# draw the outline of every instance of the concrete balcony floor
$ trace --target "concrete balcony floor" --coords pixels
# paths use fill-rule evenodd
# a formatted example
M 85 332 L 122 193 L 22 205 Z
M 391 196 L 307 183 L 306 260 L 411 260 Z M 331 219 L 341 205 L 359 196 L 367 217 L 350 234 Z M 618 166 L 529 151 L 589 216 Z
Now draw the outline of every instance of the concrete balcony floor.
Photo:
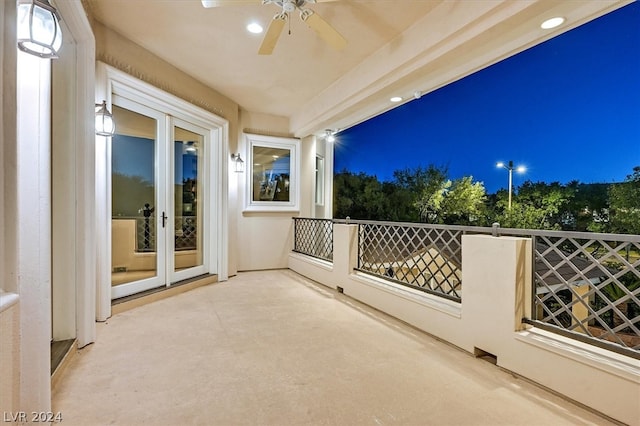
M 607 420 L 562 398 L 370 308 L 287 270 L 242 273 L 226 282 L 214 284 L 124 312 L 99 325 L 97 342 L 78 352 L 53 391 L 53 410 L 62 412 L 64 425 L 257 425 L 287 425 L 308 424 L 331 425 L 537 425 L 610 424 Z

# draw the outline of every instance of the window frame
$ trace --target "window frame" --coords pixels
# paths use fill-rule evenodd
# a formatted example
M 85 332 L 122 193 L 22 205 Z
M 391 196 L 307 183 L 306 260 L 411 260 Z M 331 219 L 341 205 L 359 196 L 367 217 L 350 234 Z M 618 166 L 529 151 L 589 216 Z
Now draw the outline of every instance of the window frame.
M 294 212 L 300 210 L 300 140 L 295 138 L 289 138 L 269 136 L 253 134 L 245 134 L 247 150 L 246 186 L 244 211 L 257 212 Z M 254 147 L 282 149 L 289 151 L 289 201 L 257 201 L 253 199 L 254 173 Z

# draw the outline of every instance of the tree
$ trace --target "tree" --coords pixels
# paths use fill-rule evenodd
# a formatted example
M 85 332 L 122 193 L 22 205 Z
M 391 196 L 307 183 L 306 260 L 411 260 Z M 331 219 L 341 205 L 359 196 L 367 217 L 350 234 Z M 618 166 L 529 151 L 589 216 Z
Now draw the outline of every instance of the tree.
M 445 193 L 441 205 L 441 214 L 443 223 L 449 224 L 468 225 L 480 225 L 484 224 L 484 216 L 486 209 L 486 194 L 484 186 L 482 182 L 473 182 L 473 176 L 468 176 L 453 181 L 448 189 Z
M 611 185 L 609 189 L 610 221 L 611 232 L 621 233 L 640 234 L 640 166 L 635 166 L 632 174 L 627 176 L 625 182 L 617 184 Z
M 431 223 L 462 224 L 466 225 L 475 224 L 484 224 L 486 192 L 481 182 L 474 182 L 471 176 L 465 177 L 452 181 L 447 179 L 442 175 L 433 175 L 429 185 L 425 186 L 422 197 L 417 203 L 420 209 L 421 218 L 427 222 Z
M 153 183 L 140 176 L 132 176 L 119 173 L 112 174 L 112 216 L 133 217 L 141 215 L 140 211 L 143 207 L 145 203 L 149 203 L 153 207 L 155 203 L 155 195 Z
M 497 201 L 497 220 L 502 226 L 514 228 L 541 229 L 562 229 L 563 214 L 574 195 L 573 190 L 555 182 L 549 184 L 542 182 L 534 183 L 530 181 L 526 181 L 519 187 L 510 211 L 507 206 L 507 202 L 502 198 Z
M 383 185 L 378 181 L 377 177 L 361 173 L 355 174 L 344 170 L 334 176 L 334 218 L 344 218 L 349 217 L 354 219 L 369 220 L 388 220 L 389 212 L 390 211 L 388 198 L 383 190 Z
M 444 194 L 451 184 L 447 177 L 448 172 L 446 168 L 439 168 L 433 165 L 430 165 L 421 175 L 420 185 L 417 189 L 419 194 L 414 204 L 418 211 L 422 220 L 429 223 L 438 223 L 438 219 Z

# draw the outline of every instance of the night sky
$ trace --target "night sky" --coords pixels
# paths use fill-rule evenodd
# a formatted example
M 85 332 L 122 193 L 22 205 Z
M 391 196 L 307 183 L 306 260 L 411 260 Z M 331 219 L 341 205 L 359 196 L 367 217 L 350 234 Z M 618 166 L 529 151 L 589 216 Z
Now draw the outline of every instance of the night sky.
M 394 170 L 433 165 L 448 167 L 450 179 L 470 175 L 484 183 L 489 194 L 508 185 L 508 172 L 495 167 L 496 162 L 513 160 L 514 164 L 527 166 L 526 174 L 514 174 L 514 185 L 519 186 L 524 180 L 567 183 L 573 179 L 585 183 L 623 181 L 640 162 L 640 1 L 629 5 L 467 77 L 338 134 L 335 149 L 335 172 L 346 170 L 376 175 L 380 181 L 392 179 Z

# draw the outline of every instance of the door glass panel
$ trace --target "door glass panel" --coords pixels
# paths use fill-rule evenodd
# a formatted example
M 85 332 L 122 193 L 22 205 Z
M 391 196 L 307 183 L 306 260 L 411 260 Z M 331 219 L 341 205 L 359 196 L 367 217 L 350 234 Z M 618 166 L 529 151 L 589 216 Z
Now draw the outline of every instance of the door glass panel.
M 112 287 L 157 276 L 157 263 L 156 248 L 157 224 L 155 206 L 157 195 L 155 165 L 157 138 L 157 121 L 153 118 L 113 105 L 113 114 L 117 127 L 117 134 L 112 137 Z
M 175 139 L 174 144 L 174 220 L 175 224 L 174 233 L 174 264 L 175 272 L 201 265 L 203 264 L 203 205 L 201 201 L 203 193 L 201 172 L 204 136 L 176 126 L 174 130 Z

